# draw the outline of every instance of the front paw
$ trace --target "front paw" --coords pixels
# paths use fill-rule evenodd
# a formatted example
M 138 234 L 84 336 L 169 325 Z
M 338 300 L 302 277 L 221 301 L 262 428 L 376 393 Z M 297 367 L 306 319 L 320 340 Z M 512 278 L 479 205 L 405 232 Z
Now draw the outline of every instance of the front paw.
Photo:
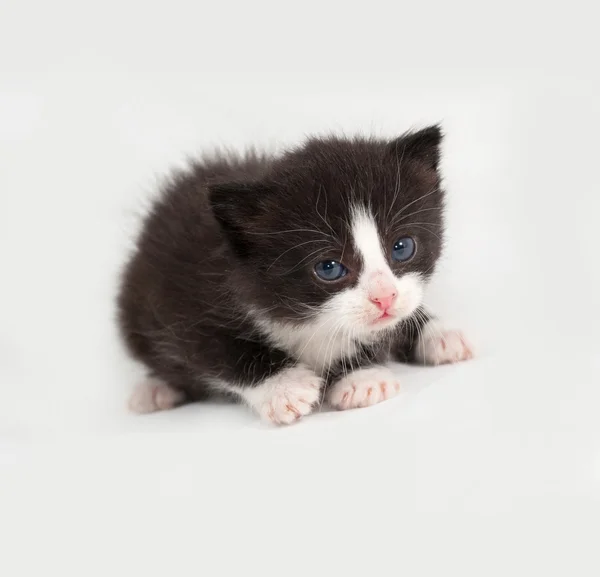
M 264 421 L 277 425 L 290 424 L 311 412 L 320 399 L 323 380 L 313 371 L 306 367 L 300 365 L 282 371 L 267 379 L 261 384 L 245 390 L 243 395 L 248 403 L 252 406 Z
M 421 335 L 417 343 L 415 356 L 417 361 L 424 364 L 435 365 L 458 362 L 468 360 L 473 357 L 473 352 L 472 348 L 461 331 L 455 330 L 447 330 L 443 328 L 435 321 L 431 321 L 422 328 Z
M 398 379 L 392 370 L 383 366 L 375 366 L 352 372 L 333 384 L 327 393 L 327 401 L 334 408 L 341 410 L 370 406 L 395 396 L 400 390 Z

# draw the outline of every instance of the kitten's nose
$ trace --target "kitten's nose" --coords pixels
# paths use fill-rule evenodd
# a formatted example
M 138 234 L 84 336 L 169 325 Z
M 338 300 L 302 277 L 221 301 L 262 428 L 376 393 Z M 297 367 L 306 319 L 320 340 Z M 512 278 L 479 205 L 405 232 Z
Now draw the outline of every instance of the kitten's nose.
M 374 303 L 380 310 L 384 312 L 391 308 L 397 296 L 397 292 L 393 291 L 385 294 L 381 294 L 376 296 L 372 295 L 369 297 L 372 303 Z

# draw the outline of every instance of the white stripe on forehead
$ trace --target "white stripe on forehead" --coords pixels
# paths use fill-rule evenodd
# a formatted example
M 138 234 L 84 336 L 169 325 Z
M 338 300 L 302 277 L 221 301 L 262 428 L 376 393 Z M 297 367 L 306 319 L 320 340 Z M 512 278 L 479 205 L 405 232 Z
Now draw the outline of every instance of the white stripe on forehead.
M 369 210 L 364 207 L 353 207 L 351 214 L 351 231 L 354 245 L 356 249 L 360 254 L 363 260 L 364 269 L 372 270 L 376 269 L 381 270 L 389 269 L 388 260 L 384 255 L 382 248 L 382 244 L 375 220 Z

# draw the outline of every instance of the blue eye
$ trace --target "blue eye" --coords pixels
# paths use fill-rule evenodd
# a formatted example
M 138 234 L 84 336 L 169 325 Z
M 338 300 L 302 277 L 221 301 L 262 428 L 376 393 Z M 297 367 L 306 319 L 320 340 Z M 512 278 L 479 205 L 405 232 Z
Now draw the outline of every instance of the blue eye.
M 413 256 L 415 252 L 415 243 L 413 239 L 409 237 L 403 237 L 396 241 L 396 242 L 393 246 L 392 253 L 392 257 L 394 261 L 403 262 L 409 260 Z
M 346 267 L 339 262 L 332 260 L 319 262 L 315 267 L 315 271 L 318 277 L 326 281 L 334 281 L 339 279 L 346 275 L 348 271 Z

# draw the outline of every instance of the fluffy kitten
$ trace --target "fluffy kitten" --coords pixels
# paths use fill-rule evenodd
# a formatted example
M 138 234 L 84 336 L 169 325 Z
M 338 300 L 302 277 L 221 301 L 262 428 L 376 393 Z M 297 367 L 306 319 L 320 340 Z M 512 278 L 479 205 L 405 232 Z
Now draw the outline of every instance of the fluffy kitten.
M 395 396 L 399 389 L 398 379 L 387 363 L 396 360 L 434 364 L 467 359 L 472 353 L 459 332 L 443 330 L 422 308 L 423 289 L 432 274 L 441 251 L 443 227 L 443 196 L 438 169 L 441 135 L 439 127 L 435 126 L 388 141 L 369 139 L 316 138 L 277 158 L 257 155 L 220 157 L 195 163 L 189 171 L 176 175 L 165 187 L 146 220 L 135 253 L 125 271 L 118 303 L 121 329 L 131 353 L 148 367 L 150 377 L 135 390 L 130 405 L 140 413 L 165 408 L 219 394 L 244 401 L 265 420 L 282 425 L 308 414 L 323 398 L 338 410 L 368 406 Z

